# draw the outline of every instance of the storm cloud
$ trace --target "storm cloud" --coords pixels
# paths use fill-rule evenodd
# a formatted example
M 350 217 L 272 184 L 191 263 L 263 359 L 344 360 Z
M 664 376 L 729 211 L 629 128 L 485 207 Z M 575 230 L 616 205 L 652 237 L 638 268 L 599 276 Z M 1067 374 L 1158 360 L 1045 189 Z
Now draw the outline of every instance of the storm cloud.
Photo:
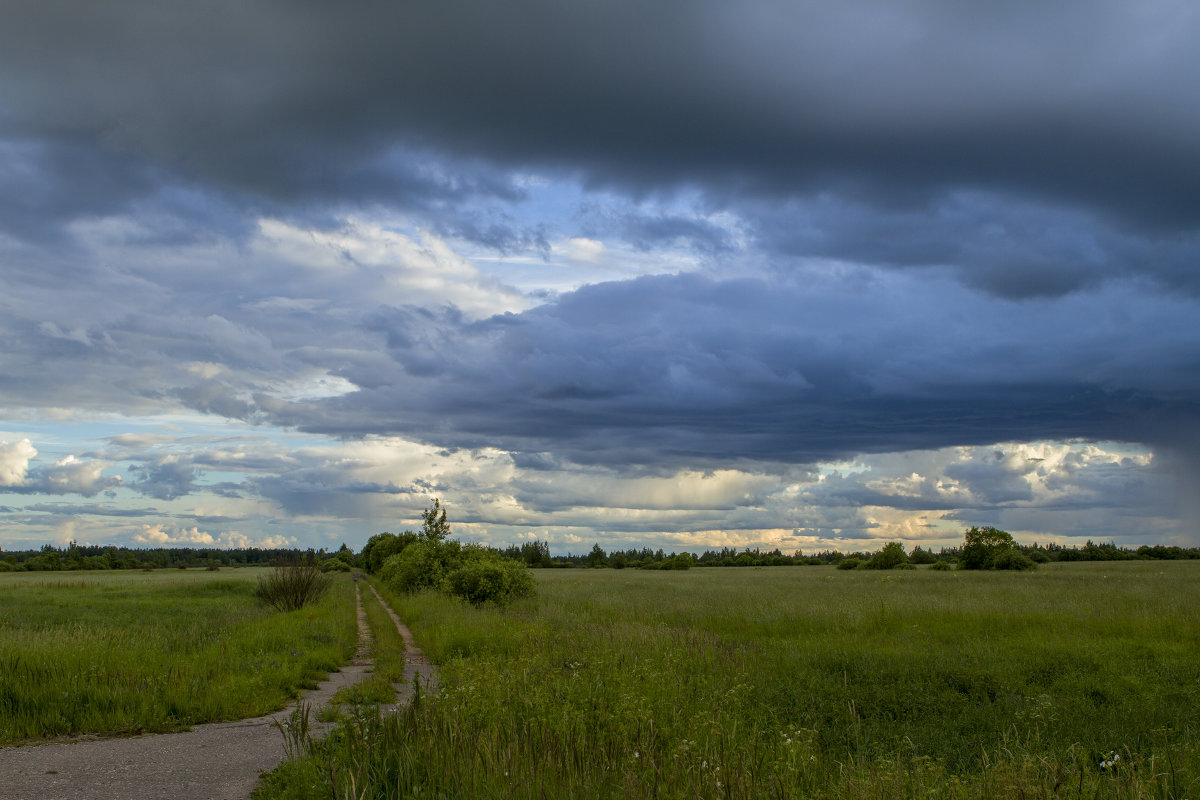
M 364 536 L 389 517 L 404 525 L 436 494 L 454 499 L 465 529 L 482 538 L 547 536 L 561 549 L 591 536 L 638 537 L 681 546 L 710 542 L 860 541 L 889 535 L 929 542 L 970 519 L 1071 536 L 1124 518 L 1129 539 L 1195 537 L 1186 520 L 1200 458 L 1200 83 L 1200 10 L 1179 2 L 1011 4 L 967 8 L 940 0 L 818 2 L 521 2 L 152 4 L 9 2 L 0 34 L 0 472 L 4 519 L 49 535 L 94 534 L 136 508 L 121 536 L 139 542 L 274 540 L 282 524 L 301 542 Z M 240 525 L 243 531 L 164 527 L 163 518 Z M 79 504 L 77 529 L 58 498 L 105 496 L 105 504 Z

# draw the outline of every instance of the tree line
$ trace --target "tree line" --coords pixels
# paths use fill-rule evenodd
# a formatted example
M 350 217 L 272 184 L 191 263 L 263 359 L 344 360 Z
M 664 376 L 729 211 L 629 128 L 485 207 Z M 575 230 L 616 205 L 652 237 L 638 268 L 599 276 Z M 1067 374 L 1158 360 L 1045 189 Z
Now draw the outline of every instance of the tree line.
M 282 548 L 136 548 L 69 543 L 65 548 L 47 544 L 38 549 L 0 552 L 0 571 L 27 571 L 198 568 L 266 566 L 303 556 L 327 571 L 348 571 L 359 568 L 375 574 L 386 559 L 419 540 L 418 534 L 406 531 L 400 534 L 384 532 L 371 537 L 359 553 L 343 543 L 338 550 Z M 966 545 L 929 550 L 918 545 L 906 552 L 899 543 L 890 543 L 879 550 L 848 551 L 826 550 L 806 554 L 799 550 L 788 553 L 775 549 L 721 547 L 698 554 L 646 547 L 606 550 L 597 542 L 587 553 L 551 555 L 549 542 L 540 540 L 498 548 L 470 544 L 471 549 L 535 568 L 689 569 L 695 567 L 735 567 L 806 566 L 881 563 L 931 565 L 941 562 L 956 566 L 963 557 Z M 1171 545 L 1144 545 L 1134 548 L 1088 540 L 1084 545 L 1066 546 L 1055 543 L 1022 545 L 1013 541 L 1011 550 L 1034 563 L 1095 561 L 1200 559 L 1200 547 L 1187 548 Z

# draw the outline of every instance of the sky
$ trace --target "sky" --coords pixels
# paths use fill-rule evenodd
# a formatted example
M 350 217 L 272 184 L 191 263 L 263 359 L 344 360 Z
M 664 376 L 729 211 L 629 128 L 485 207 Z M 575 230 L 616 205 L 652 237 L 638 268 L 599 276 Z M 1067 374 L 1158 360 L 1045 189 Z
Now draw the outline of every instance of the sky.
M 413 529 L 436 496 L 447 508 L 455 537 L 501 546 L 542 539 L 558 554 L 602 548 L 871 550 L 889 541 L 935 548 L 959 543 L 968 525 L 997 525 L 1026 542 L 1200 545 L 1200 5 L 1175 0 L 958 3 L 945 0 L 772 0 L 327 2 L 80 2 L 5 0 L 0 37 L 0 549 L 78 542 L 103 545 L 361 547 L 372 533 Z

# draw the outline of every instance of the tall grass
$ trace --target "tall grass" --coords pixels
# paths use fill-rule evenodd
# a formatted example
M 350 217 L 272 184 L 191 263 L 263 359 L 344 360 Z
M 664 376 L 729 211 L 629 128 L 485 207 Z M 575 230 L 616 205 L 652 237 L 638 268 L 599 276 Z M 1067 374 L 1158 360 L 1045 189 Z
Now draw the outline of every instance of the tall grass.
M 304 781 L 268 783 L 260 796 L 340 796 L 352 784 L 355 797 L 882 797 L 1195 797 L 1200 781 L 1200 630 L 1194 611 L 1200 599 L 1200 564 L 1050 564 L 1035 573 L 973 574 L 919 570 L 886 575 L 806 568 L 659 573 L 602 571 L 542 572 L 538 596 L 503 611 L 474 608 L 432 595 L 390 598 L 442 672 L 442 690 L 408 713 L 386 718 L 361 718 L 316 749 Z
M 278 708 L 324 673 L 336 669 L 352 653 L 355 640 L 353 589 L 348 578 L 339 579 L 330 593 L 311 608 L 283 615 L 255 600 L 256 569 L 218 573 L 183 571 L 147 573 L 19 573 L 0 575 L 0 745 L 88 733 L 109 735 L 178 729 L 196 723 L 258 715 Z

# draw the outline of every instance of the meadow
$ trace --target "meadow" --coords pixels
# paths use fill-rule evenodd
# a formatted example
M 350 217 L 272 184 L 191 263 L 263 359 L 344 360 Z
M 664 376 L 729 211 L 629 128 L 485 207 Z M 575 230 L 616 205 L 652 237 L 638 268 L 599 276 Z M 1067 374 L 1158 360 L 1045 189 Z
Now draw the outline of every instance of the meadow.
M 341 575 L 320 603 L 284 615 L 258 601 L 253 595 L 261 568 L 218 571 L 88 572 L 11 573 L 0 575 L 0 745 L 92 734 L 117 735 L 182 729 L 197 723 L 256 716 L 280 708 L 325 673 L 337 669 L 353 651 L 356 639 L 353 583 Z
M 843 571 L 806 567 L 686 571 L 539 570 L 537 595 L 504 608 L 477 608 L 439 594 L 385 595 L 441 669 L 441 689 L 405 713 L 389 716 L 358 712 L 306 758 L 287 763 L 264 779 L 257 797 L 668 798 L 1197 797 L 1200 789 L 1200 565 L 1184 562 L 1049 564 L 1034 572 Z

